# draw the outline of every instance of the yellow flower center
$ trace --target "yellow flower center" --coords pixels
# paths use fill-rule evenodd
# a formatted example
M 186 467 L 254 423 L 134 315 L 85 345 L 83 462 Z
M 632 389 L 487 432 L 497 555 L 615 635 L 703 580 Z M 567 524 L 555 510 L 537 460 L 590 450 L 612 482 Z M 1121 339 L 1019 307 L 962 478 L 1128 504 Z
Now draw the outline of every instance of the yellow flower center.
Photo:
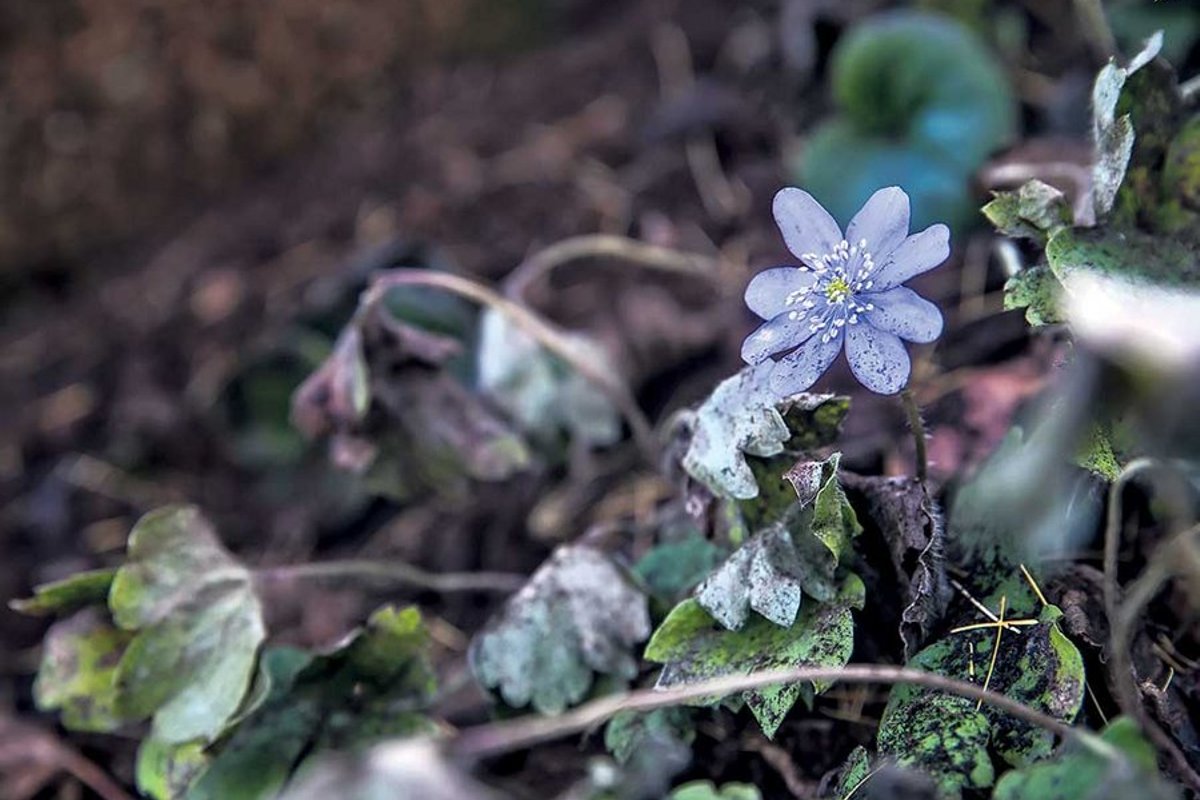
M 824 290 L 828 300 L 833 303 L 839 303 L 845 300 L 850 294 L 850 287 L 844 276 L 837 276 L 828 282 Z

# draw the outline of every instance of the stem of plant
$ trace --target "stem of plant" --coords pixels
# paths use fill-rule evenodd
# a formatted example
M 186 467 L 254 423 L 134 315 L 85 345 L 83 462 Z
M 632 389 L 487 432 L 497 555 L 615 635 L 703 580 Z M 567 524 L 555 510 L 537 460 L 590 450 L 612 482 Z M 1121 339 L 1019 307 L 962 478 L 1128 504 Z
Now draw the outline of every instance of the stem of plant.
M 477 759 L 522 749 L 565 736 L 591 730 L 623 711 L 643 712 L 680 705 L 717 696 L 724 696 L 777 684 L 819 680 L 845 682 L 919 685 L 982 701 L 1018 718 L 1065 738 L 1074 739 L 1105 758 L 1118 759 L 1122 757 L 1115 749 L 1086 729 L 1077 728 L 1001 694 L 983 689 L 974 684 L 910 668 L 867 664 L 852 664 L 842 667 L 804 667 L 709 679 L 687 686 L 663 690 L 647 689 L 598 699 L 553 718 L 528 718 L 484 725 L 463 731 L 448 743 L 449 753 L 461 758 Z
M 407 563 L 398 561 L 378 561 L 362 559 L 350 559 L 261 568 L 256 573 L 256 577 L 265 581 L 320 580 L 351 580 L 407 586 L 440 593 L 475 592 L 511 593 L 519 589 L 527 580 L 526 576 L 513 573 L 483 572 L 469 573 L 431 573 Z
M 648 463 L 657 463 L 658 450 L 653 429 L 626 384 L 618 377 L 606 374 L 580 355 L 564 331 L 520 303 L 504 297 L 492 289 L 469 278 L 442 272 L 403 268 L 382 273 L 375 278 L 360 305 L 360 311 L 380 301 L 390 289 L 401 286 L 422 286 L 441 289 L 495 309 L 507 316 L 540 344 L 567 363 L 603 392 L 624 415 L 629 424 L 635 440 Z
M 918 481 L 925 483 L 927 474 L 927 458 L 926 433 L 920 409 L 911 390 L 906 388 L 901 393 L 900 397 L 914 441 L 915 453 L 915 474 Z

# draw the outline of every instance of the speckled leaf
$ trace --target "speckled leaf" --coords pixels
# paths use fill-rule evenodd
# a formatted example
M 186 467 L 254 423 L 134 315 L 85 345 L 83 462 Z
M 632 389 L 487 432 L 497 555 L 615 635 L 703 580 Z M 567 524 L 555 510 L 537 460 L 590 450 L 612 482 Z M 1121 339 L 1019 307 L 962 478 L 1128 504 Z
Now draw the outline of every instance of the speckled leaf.
M 978 757 L 963 758 L 961 741 L 969 737 L 981 748 L 988 744 L 1005 761 L 1017 767 L 1047 756 L 1053 749 L 1053 735 L 984 704 L 978 712 L 973 701 L 963 707 L 958 698 L 929 689 L 906 685 L 894 687 L 877 733 L 880 753 L 896 756 L 902 765 L 917 767 L 934 775 L 943 789 L 987 786 L 992 782 L 990 758 L 985 771 Z M 1043 613 L 1043 623 L 1003 635 L 989 688 L 1063 721 L 1070 723 L 1081 708 L 1084 692 L 1084 672 L 1081 654 L 1054 621 L 1060 612 L 1052 606 Z M 924 649 L 908 662 L 910 667 L 982 684 L 987 673 L 996 636 L 993 628 L 951 634 Z M 1015 600 L 1012 617 L 1032 610 L 1032 594 L 1014 579 L 1012 592 L 1002 589 L 1009 600 Z M 994 608 L 998 605 L 998 594 L 984 600 Z M 986 775 L 987 783 L 979 782 Z
M 113 579 L 116 573 L 116 569 L 103 569 L 78 573 L 64 579 L 35 587 L 33 598 L 13 600 L 8 603 L 12 609 L 21 613 L 37 616 L 55 614 L 63 614 L 90 605 L 102 604 L 106 602 Z
M 621 420 L 618 412 L 606 395 L 574 369 L 548 351 L 512 322 L 508 316 L 494 309 L 487 309 L 481 317 L 477 363 L 478 387 L 509 413 L 526 432 L 542 442 L 555 442 L 564 432 L 572 438 L 601 446 L 615 443 L 621 436 Z M 570 340 L 574 351 L 605 374 L 616 376 L 617 371 L 607 353 L 597 342 L 573 333 Z
M 656 684 L 663 688 L 683 685 L 716 677 L 745 674 L 759 670 L 792 668 L 802 666 L 841 666 L 848 662 L 853 646 L 853 627 L 852 608 L 861 608 L 865 600 L 865 588 L 858 576 L 848 575 L 836 600 L 829 603 L 808 603 L 803 606 L 794 624 L 789 627 L 782 627 L 753 615 L 741 630 L 731 632 L 720 628 L 696 600 L 685 600 L 675 608 L 655 633 L 646 649 L 645 659 L 665 665 Z M 772 736 L 807 685 L 797 683 L 746 692 L 741 695 L 768 736 Z M 719 702 L 721 698 L 712 698 L 707 704 Z M 820 692 L 827 684 L 814 687 Z
M 1118 116 L 1118 107 L 1124 86 L 1130 75 L 1154 59 L 1161 48 L 1162 36 L 1160 32 L 1148 40 L 1144 49 L 1125 67 L 1119 67 L 1112 61 L 1099 72 L 1093 88 L 1093 138 L 1096 150 L 1096 162 L 1093 168 L 1093 204 L 1097 217 L 1102 217 L 1111 211 L 1126 173 L 1134 147 L 1135 133 L 1131 117 L 1127 114 Z
M 221 546 L 209 522 L 193 507 L 172 506 L 146 514 L 130 534 L 126 561 L 113 580 L 108 602 L 118 628 L 136 633 L 116 669 L 122 713 L 134 717 L 154 716 L 153 735 L 169 744 L 212 739 L 221 733 L 242 703 L 253 677 L 258 648 L 266 635 L 260 605 L 253 589 L 251 574 Z
M 1190 248 L 1182 242 L 1168 237 L 1156 236 L 1132 230 L 1116 230 L 1108 227 L 1093 229 L 1065 229 L 1052 236 L 1047 245 L 1046 254 L 1051 270 L 1060 281 L 1068 284 L 1073 273 L 1084 271 L 1110 277 L 1119 277 L 1155 286 L 1200 289 L 1200 263 Z
M 835 575 L 842 556 L 851 548 L 850 540 L 862 530 L 836 478 L 840 454 L 835 454 L 825 461 L 797 463 L 785 476 L 791 483 L 798 498 L 779 519 L 749 540 L 706 580 L 697 593 L 697 602 L 728 630 L 739 630 L 746 622 L 752 609 L 779 626 L 790 626 L 795 620 L 805 593 L 819 601 L 831 601 L 838 592 Z
M 273 798 L 305 760 L 328 750 L 358 749 L 383 739 L 431 732 L 432 724 L 420 711 L 432 698 L 437 682 L 427 656 L 428 640 L 418 609 L 384 607 L 372 614 L 365 627 L 353 633 L 331 652 L 316 657 L 288 648 L 269 649 L 262 658 L 269 688 L 267 697 L 214 752 L 211 765 L 194 784 L 188 800 L 267 800 Z
M 1066 319 L 1060 307 L 1061 284 L 1048 267 L 1040 265 L 1026 268 L 1007 280 L 1004 287 L 1004 309 L 1009 310 L 1024 308 L 1027 322 L 1034 327 L 1061 323 Z
M 986 788 L 994 783 L 995 771 L 987 748 L 990 728 L 987 717 L 975 708 L 975 702 L 956 696 L 930 692 L 900 703 L 889 702 L 879 729 L 877 743 L 880 755 L 894 759 L 899 766 L 916 768 L 934 778 L 942 795 L 947 798 L 959 798 L 964 788 Z
M 607 725 L 604 738 L 605 746 L 619 764 L 626 764 L 641 749 L 656 741 L 669 741 L 690 745 L 695 737 L 693 713 L 689 708 L 673 707 L 643 713 L 628 711 L 618 712 Z
M 100 608 L 88 608 L 52 625 L 45 637 L 41 662 L 34 686 L 34 697 L 39 710 L 60 710 L 63 726 L 73 730 L 108 732 L 115 730 L 131 720 L 119 710 L 116 668 L 132 635 L 113 626 Z
M 482 686 L 498 689 L 504 701 L 515 708 L 530 704 L 540 713 L 557 713 L 583 699 L 592 684 L 594 672 L 629 680 L 638 673 L 631 647 L 649 636 L 650 622 L 646 599 L 606 555 L 585 546 L 560 547 L 519 592 L 507 601 L 504 608 L 471 643 L 470 662 L 472 670 Z
M 459 768 L 448 762 L 436 742 L 426 738 L 381 745 L 362 755 L 328 755 L 316 761 L 279 796 L 277 800 L 395 800 L 410 798 L 424 800 L 503 800 L 507 797 L 475 781 Z
M 1000 232 L 1013 238 L 1026 238 L 1044 244 L 1049 234 L 1061 227 L 1071 224 L 1074 216 L 1063 192 L 1039 180 L 1032 180 L 1013 191 L 996 192 L 993 200 L 983 206 L 981 211 Z
M 1115 762 L 1079 744 L 1069 745 L 1053 759 L 1008 772 L 997 782 L 992 800 L 1124 800 L 1135 797 L 1141 800 L 1173 800 L 1181 795 L 1178 788 L 1167 782 L 1158 774 L 1156 751 L 1143 737 L 1136 724 L 1130 718 L 1120 717 L 1109 724 L 1099 737 L 1122 759 Z
M 755 498 L 758 494 L 758 487 L 744 454 L 766 457 L 782 453 L 791 433 L 776 406 L 776 399 L 766 380 L 773 363 L 767 362 L 756 366 L 746 367 L 734 376 L 721 382 L 695 413 L 692 438 L 683 460 L 683 467 L 690 475 L 720 496 L 742 499 Z
M 669 796 L 667 800 L 762 800 L 762 795 L 758 788 L 750 784 L 740 783 L 730 783 L 722 784 L 719 788 L 709 781 L 693 781 L 675 788 Z
M 857 746 L 851 752 L 840 769 L 835 789 L 830 796 L 839 800 L 849 797 L 858 790 L 870 775 L 871 768 L 869 754 L 863 746 Z
M 1122 469 L 1111 443 L 1109 430 L 1107 426 L 1096 424 L 1091 427 L 1075 456 L 1075 462 L 1080 466 L 1109 481 L 1115 481 L 1119 475 Z

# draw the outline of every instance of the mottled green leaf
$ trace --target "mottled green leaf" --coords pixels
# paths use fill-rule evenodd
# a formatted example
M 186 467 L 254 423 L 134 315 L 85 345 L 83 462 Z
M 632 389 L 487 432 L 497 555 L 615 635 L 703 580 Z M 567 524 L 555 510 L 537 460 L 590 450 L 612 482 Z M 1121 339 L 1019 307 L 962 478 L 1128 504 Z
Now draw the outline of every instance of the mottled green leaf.
M 59 710 L 64 727 L 74 730 L 107 732 L 115 730 L 131 720 L 119 707 L 118 688 L 116 684 L 117 666 L 132 637 L 130 633 L 115 628 L 100 608 L 86 608 L 52 625 L 45 637 L 41 662 L 34 686 L 34 699 L 41 710 Z
M 857 746 L 851 752 L 840 769 L 836 786 L 831 797 L 841 800 L 850 796 L 858 790 L 870 776 L 871 766 L 868 752 L 863 746 Z
M 956 696 L 938 693 L 921 695 L 901 703 L 890 702 L 879 729 L 877 743 L 880 755 L 894 759 L 902 767 L 914 767 L 934 778 L 942 795 L 948 798 L 959 798 L 964 788 L 985 788 L 994 784 L 995 770 L 987 748 L 990 728 L 987 717 L 975 708 L 975 702 Z
M 90 605 L 105 603 L 114 577 L 116 573 L 116 569 L 103 569 L 78 573 L 64 579 L 35 587 L 33 598 L 13 600 L 8 603 L 12 609 L 21 613 L 37 616 L 66 613 Z
M 1008 310 L 1024 308 L 1027 322 L 1034 327 L 1061 323 L 1066 319 L 1060 306 L 1061 284 L 1048 267 L 1038 265 L 1024 269 L 1007 280 L 1004 287 L 1004 308 Z
M 1108 725 L 1099 738 L 1110 747 L 1112 755 L 1107 757 L 1080 743 L 1068 745 L 1052 759 L 1007 772 L 997 783 L 993 795 L 993 800 L 1124 800 L 1135 797 L 1141 800 L 1175 800 L 1181 792 L 1158 774 L 1156 751 L 1143 737 L 1134 721 L 1121 716 Z
M 1055 276 L 1070 288 L 1069 280 L 1075 273 L 1084 272 L 1159 286 L 1196 289 L 1200 287 L 1200 263 L 1191 249 L 1179 240 L 1132 230 L 1121 230 L 1106 227 L 1091 229 L 1063 229 L 1050 238 L 1046 250 L 1049 265 Z
M 619 764 L 626 764 L 640 750 L 657 741 L 679 742 L 689 746 L 696 736 L 691 709 L 673 707 L 645 712 L 621 711 L 611 719 L 605 730 L 605 747 Z
M 718 788 L 710 781 L 693 781 L 675 788 L 669 796 L 667 800 L 762 800 L 762 796 L 758 788 L 750 784 L 740 783 L 726 783 Z
M 879 753 L 895 757 L 900 765 L 916 767 L 933 775 L 944 792 L 956 796 L 961 788 L 991 786 L 993 770 L 987 747 L 1009 764 L 1020 766 L 1047 756 L 1053 749 L 1054 735 L 985 704 L 976 710 L 975 703 L 934 690 L 908 685 L 894 687 L 878 731 Z M 1022 627 L 1020 633 L 1003 633 L 988 688 L 1063 721 L 1071 723 L 1082 705 L 1085 680 L 1083 664 L 1079 651 L 1054 622 L 1060 612 L 1052 606 L 1045 611 L 1042 624 Z M 924 649 L 908 662 L 910 667 L 980 684 L 986 681 L 997 632 L 992 628 L 951 634 Z M 1034 595 L 1014 578 L 1015 591 L 999 590 L 984 601 L 996 608 L 1001 591 L 1013 605 L 1009 618 L 1032 609 Z
M 1073 222 L 1073 212 L 1062 191 L 1039 180 L 1030 180 L 1016 190 L 996 192 L 994 198 L 980 210 L 1000 232 L 1013 238 L 1026 238 L 1044 244 L 1050 233 Z
M 1110 481 L 1115 481 L 1121 472 L 1122 468 L 1113 449 L 1107 427 L 1098 424 L 1092 426 L 1076 455 L 1075 462 L 1080 466 Z
M 212 739 L 220 734 L 241 704 L 253 677 L 258 647 L 266 635 L 260 605 L 253 588 L 251 573 L 222 547 L 209 523 L 194 507 L 171 506 L 145 515 L 130 534 L 126 561 L 113 580 L 108 602 L 118 628 L 136 633 L 116 669 L 122 714 L 134 717 L 154 716 L 153 735 L 167 744 Z
M 512 321 L 510 317 L 494 309 L 487 309 L 481 317 L 477 369 L 479 387 L 513 417 L 524 431 L 542 442 L 556 442 L 563 432 L 573 439 L 601 446 L 615 443 L 621 436 L 621 421 L 618 411 L 606 395 L 575 369 L 548 351 Z M 600 345 L 584 336 L 572 333 L 569 340 L 572 350 L 602 373 L 617 377 L 616 367 Z
M 637 675 L 637 663 L 631 648 L 650 634 L 647 600 L 607 556 L 587 546 L 560 547 L 520 591 L 506 602 L 504 609 L 471 641 L 470 665 L 478 681 L 485 687 L 498 689 L 504 701 L 515 708 L 531 704 L 539 713 L 554 714 L 583 699 L 592 684 L 594 672 L 627 680 Z
M 865 600 L 865 587 L 857 576 L 849 575 L 833 603 L 805 603 L 791 627 L 783 627 L 753 615 L 739 631 L 729 631 L 719 627 L 696 600 L 685 600 L 675 608 L 654 634 L 645 651 L 645 659 L 665 665 L 656 684 L 663 688 L 684 685 L 716 677 L 746 674 L 761 670 L 793 668 L 803 666 L 841 666 L 848 662 L 853 646 L 853 627 L 852 608 L 861 608 Z M 805 684 L 796 683 L 745 692 L 741 695 L 768 736 L 772 736 L 805 688 Z M 828 683 L 820 682 L 815 688 L 820 692 Z M 721 698 L 712 698 L 706 705 L 718 702 Z
M 267 650 L 262 659 L 269 689 L 265 698 L 214 751 L 211 764 L 194 784 L 187 800 L 265 800 L 273 798 L 305 760 L 326 751 L 358 749 L 386 738 L 429 733 L 433 724 L 421 712 L 433 696 L 437 681 L 427 655 L 428 639 L 418 609 L 384 607 L 372 614 L 365 627 L 353 633 L 333 651 L 316 657 L 286 647 Z

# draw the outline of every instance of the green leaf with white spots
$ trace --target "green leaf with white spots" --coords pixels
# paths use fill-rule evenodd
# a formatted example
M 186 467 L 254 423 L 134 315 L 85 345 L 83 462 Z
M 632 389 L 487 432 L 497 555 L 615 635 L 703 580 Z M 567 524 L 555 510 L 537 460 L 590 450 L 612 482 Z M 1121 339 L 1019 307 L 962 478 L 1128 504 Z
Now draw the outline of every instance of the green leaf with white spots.
M 350 635 L 333 651 L 316 657 L 287 647 L 268 650 L 262 659 L 269 689 L 263 701 L 214 752 L 211 765 L 193 785 L 187 800 L 266 800 L 273 797 L 308 759 L 329 750 L 357 750 L 386 738 L 432 733 L 434 725 L 423 712 L 434 696 L 437 681 L 427 655 L 429 641 L 418 610 L 414 606 L 398 610 L 389 606 L 375 611 L 363 628 Z
M 1034 266 L 1023 270 L 1007 280 L 1004 287 L 1004 310 L 1024 308 L 1027 322 L 1034 327 L 1061 323 L 1066 320 L 1060 306 L 1061 284 L 1047 266 Z
M 1153 235 L 1134 230 L 1120 230 L 1107 227 L 1090 229 L 1063 229 L 1050 238 L 1046 250 L 1048 263 L 1055 276 L 1069 288 L 1071 276 L 1083 272 L 1167 288 L 1200 289 L 1200 264 L 1191 248 L 1181 241 L 1169 237 Z
M 586 546 L 561 546 L 472 641 L 469 655 L 472 672 L 484 687 L 497 689 L 505 702 L 514 708 L 529 705 L 542 714 L 555 714 L 583 699 L 592 685 L 594 672 L 627 681 L 637 675 L 637 663 L 631 648 L 650 634 L 650 623 L 647 599 L 606 555 Z
M 698 590 L 696 599 L 707 612 L 729 630 L 738 630 L 747 622 L 751 609 L 777 625 L 788 627 L 795 621 L 804 594 L 818 601 L 830 601 L 836 596 L 838 589 L 835 575 L 842 557 L 850 551 L 852 540 L 862 529 L 838 482 L 837 475 L 840 453 L 824 461 L 800 462 L 784 476 L 792 485 L 796 499 L 782 517 L 742 545 Z
M 792 626 L 783 627 L 753 615 L 740 630 L 731 631 L 720 628 L 696 600 L 685 600 L 676 607 L 654 634 L 645 651 L 645 659 L 665 665 L 656 684 L 662 688 L 681 686 L 717 677 L 748 674 L 755 671 L 813 666 L 842 666 L 848 662 L 853 648 L 853 621 L 851 609 L 862 608 L 865 601 L 865 588 L 858 576 L 848 575 L 833 602 L 804 604 Z M 740 697 L 745 701 L 768 736 L 773 736 L 789 710 L 808 687 L 821 691 L 828 685 L 823 681 L 814 687 L 801 683 L 773 686 L 741 693 Z M 722 698 L 712 698 L 698 705 L 710 705 Z
M 9 601 L 10 608 L 21 613 L 36 616 L 56 614 L 60 615 L 86 606 L 106 603 L 113 579 L 116 573 L 116 569 L 103 569 L 78 573 L 62 580 L 34 587 L 34 597 Z
M 258 649 L 266 633 L 250 572 L 222 547 L 208 521 L 194 507 L 172 506 L 146 514 L 130 534 L 126 563 L 115 574 L 108 603 L 118 629 L 136 633 L 117 666 L 120 713 L 136 719 L 153 715 L 153 736 L 169 744 L 217 738 L 241 706 L 254 675 Z
M 1157 752 L 1142 735 L 1135 722 L 1125 716 L 1111 721 L 1098 738 L 1109 747 L 1112 755 L 1106 756 L 1096 752 L 1082 743 L 1069 744 L 1053 758 L 1008 772 L 997 782 L 992 800 L 1122 800 L 1135 797 L 1144 800 L 1175 800 L 1182 793 L 1157 772 Z
M 42 659 L 34 685 L 34 697 L 39 709 L 46 711 L 59 710 L 64 726 L 72 730 L 106 732 L 115 730 L 133 720 L 120 709 L 116 678 L 118 664 L 133 635 L 115 628 L 100 608 L 86 608 L 51 626 L 44 640 Z

